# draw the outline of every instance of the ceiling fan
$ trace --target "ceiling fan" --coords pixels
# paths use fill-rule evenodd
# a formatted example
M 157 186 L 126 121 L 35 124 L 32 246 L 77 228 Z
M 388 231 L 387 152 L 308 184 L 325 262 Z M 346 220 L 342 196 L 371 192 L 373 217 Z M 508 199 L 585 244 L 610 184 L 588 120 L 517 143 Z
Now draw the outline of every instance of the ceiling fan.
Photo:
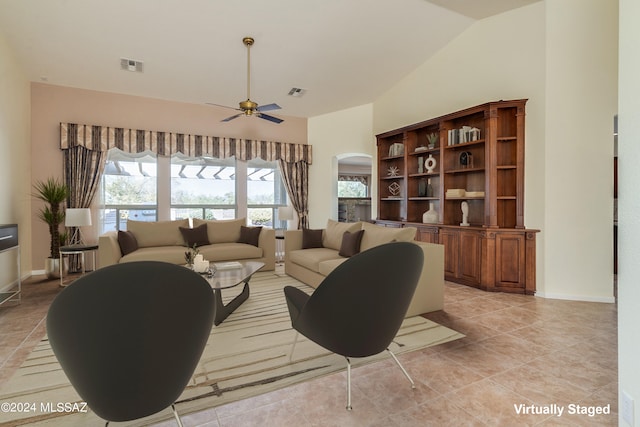
M 242 116 L 255 116 L 272 122 L 278 124 L 284 120 L 264 113 L 266 111 L 270 111 L 280 109 L 281 107 L 274 103 L 260 106 L 255 102 L 250 99 L 250 83 L 251 79 L 250 68 L 250 48 L 254 43 L 254 39 L 250 37 L 244 37 L 242 41 L 245 46 L 247 46 L 247 99 L 239 103 L 240 108 L 236 108 L 210 103 L 206 104 L 220 106 L 233 109 L 241 112 L 222 120 L 223 122 L 227 122 Z

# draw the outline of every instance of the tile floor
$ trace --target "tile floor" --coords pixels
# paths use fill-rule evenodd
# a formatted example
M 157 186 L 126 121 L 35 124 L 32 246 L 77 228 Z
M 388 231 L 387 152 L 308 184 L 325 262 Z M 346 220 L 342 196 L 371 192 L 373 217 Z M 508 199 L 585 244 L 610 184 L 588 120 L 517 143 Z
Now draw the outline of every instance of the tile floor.
M 466 334 L 465 339 L 399 356 L 418 386 L 412 391 L 399 370 L 389 360 L 353 370 L 353 412 L 345 411 L 345 374 L 339 373 L 263 395 L 182 417 L 185 426 L 229 427 L 234 426 L 403 426 L 613 426 L 617 425 L 617 312 L 615 304 L 561 301 L 518 295 L 490 293 L 447 282 L 445 293 L 445 310 L 427 315 L 431 319 Z M 0 383 L 8 378 L 44 333 L 44 317 L 50 301 L 59 290 L 57 282 L 35 277 L 25 282 L 22 305 L 13 307 L 0 307 Z M 556 410 L 555 414 L 518 414 L 516 409 L 522 406 L 527 409 Z M 567 412 L 593 411 L 597 408 L 610 409 L 610 414 L 591 415 Z M 175 422 L 169 421 L 161 425 L 173 426 Z M 559 408 L 565 411 L 558 417 Z

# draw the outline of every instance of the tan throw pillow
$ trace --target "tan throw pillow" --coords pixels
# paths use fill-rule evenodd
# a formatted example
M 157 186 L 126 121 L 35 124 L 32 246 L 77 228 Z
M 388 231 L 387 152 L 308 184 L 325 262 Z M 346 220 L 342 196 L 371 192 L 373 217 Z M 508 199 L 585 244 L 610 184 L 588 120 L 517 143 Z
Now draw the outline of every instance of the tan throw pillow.
M 179 227 L 181 233 L 184 239 L 187 247 L 194 247 L 203 246 L 209 244 L 207 232 L 207 227 L 205 223 L 199 226 L 192 228 Z
M 233 219 L 229 220 L 205 220 L 193 218 L 193 227 L 199 226 L 203 224 L 207 224 L 207 229 L 208 239 L 211 244 L 220 243 L 233 243 L 238 242 L 240 238 L 241 226 L 246 225 L 246 218 Z
M 397 228 L 380 226 L 364 222 L 362 224 L 362 228 L 365 232 L 361 242 L 360 250 L 364 251 L 373 247 L 394 241 L 406 241 L 410 242 L 414 240 L 417 230 L 415 227 L 407 227 Z
M 364 230 L 360 230 L 353 232 L 345 232 L 343 236 L 341 247 L 339 253 L 340 256 L 346 257 L 350 257 L 359 253 L 361 244 L 362 237 L 364 233 Z
M 261 226 L 255 227 L 251 227 L 241 226 L 240 237 L 237 243 L 249 244 L 258 247 L 259 245 L 259 238 L 262 228 Z
M 302 249 L 319 248 L 323 247 L 323 229 L 302 229 Z
M 329 219 L 325 231 L 322 243 L 324 247 L 340 251 L 343 236 L 346 231 L 351 232 L 360 230 L 362 227 L 362 223 L 358 222 L 354 223 L 349 223 L 339 222 Z
M 127 230 L 133 233 L 140 248 L 149 247 L 172 246 L 184 246 L 185 242 L 178 227 L 189 227 L 189 219 L 183 220 L 150 222 L 129 220 L 127 222 Z

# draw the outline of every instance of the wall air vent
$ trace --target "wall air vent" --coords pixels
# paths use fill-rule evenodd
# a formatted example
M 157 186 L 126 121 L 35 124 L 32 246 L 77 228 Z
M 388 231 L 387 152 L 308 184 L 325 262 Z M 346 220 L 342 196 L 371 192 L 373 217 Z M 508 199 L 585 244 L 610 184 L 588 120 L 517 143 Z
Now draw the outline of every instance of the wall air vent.
M 142 73 L 144 70 L 144 63 L 141 61 L 134 60 L 125 58 L 121 58 L 121 62 L 120 60 L 122 70 L 134 72 L 138 72 Z
M 293 87 L 288 93 L 289 96 L 300 97 L 307 91 L 305 89 L 297 88 Z

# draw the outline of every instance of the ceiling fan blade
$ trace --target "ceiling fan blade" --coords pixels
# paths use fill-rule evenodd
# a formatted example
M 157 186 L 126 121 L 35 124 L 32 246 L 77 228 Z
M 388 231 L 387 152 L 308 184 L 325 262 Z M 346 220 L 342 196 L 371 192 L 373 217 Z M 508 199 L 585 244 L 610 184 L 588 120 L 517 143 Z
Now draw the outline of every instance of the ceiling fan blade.
M 227 122 L 232 120 L 243 115 L 244 115 L 244 113 L 241 113 L 234 115 L 220 121 L 224 122 Z
M 281 109 L 282 108 L 278 105 L 274 103 L 270 103 L 272 104 L 269 104 L 257 107 L 257 110 L 262 112 L 263 111 L 269 111 Z
M 273 116 L 262 113 L 257 113 L 256 115 L 261 118 L 275 123 L 278 124 L 284 121 L 284 120 Z
M 232 107 L 218 104 L 207 102 L 205 104 L 213 106 L 216 106 L 231 109 L 239 111 L 242 111 L 238 108 Z

